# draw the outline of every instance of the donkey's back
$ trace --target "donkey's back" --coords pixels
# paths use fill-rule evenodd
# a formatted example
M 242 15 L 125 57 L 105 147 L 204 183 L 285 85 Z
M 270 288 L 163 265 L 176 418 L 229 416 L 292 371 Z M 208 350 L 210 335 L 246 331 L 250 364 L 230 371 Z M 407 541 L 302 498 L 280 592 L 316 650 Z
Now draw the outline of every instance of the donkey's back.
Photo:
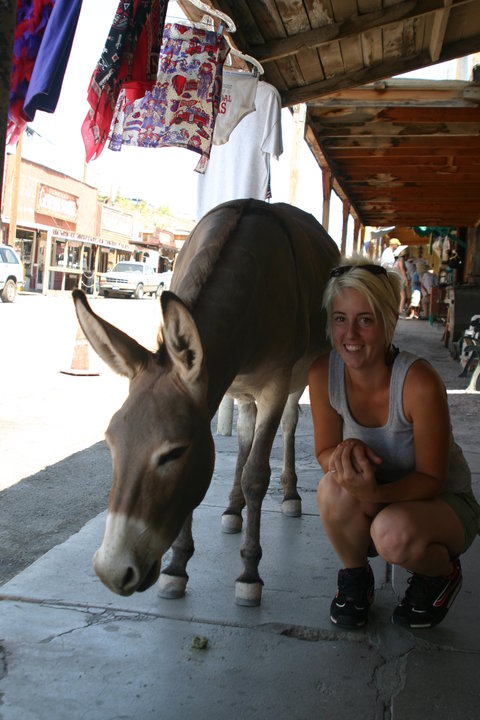
M 213 413 L 225 391 L 239 397 L 246 392 L 256 398 L 264 386 L 266 373 L 270 376 L 277 373 L 290 375 L 289 388 L 294 391 L 306 378 L 306 367 L 325 345 L 325 322 L 321 307 L 323 291 L 331 268 L 338 260 L 338 247 L 313 216 L 288 204 L 271 204 L 250 199 L 233 201 L 216 207 L 201 220 L 190 236 L 178 258 L 170 290 L 183 300 L 193 315 L 204 346 L 210 385 L 209 398 Z

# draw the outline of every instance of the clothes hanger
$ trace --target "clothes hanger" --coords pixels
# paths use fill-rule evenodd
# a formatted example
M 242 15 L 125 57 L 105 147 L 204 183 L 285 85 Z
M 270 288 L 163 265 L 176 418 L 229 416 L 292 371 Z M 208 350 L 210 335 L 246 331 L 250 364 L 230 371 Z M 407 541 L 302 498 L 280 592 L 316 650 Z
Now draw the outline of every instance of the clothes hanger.
M 264 69 L 260 62 L 253 57 L 247 54 L 245 54 L 230 45 L 230 51 L 229 55 L 232 55 L 252 65 L 256 71 L 256 73 L 260 76 L 264 74 Z
M 215 17 L 222 21 L 225 25 L 230 33 L 234 33 L 236 30 L 236 26 L 232 19 L 227 15 L 211 7 L 205 3 L 200 0 L 188 0 L 188 2 L 200 10 L 204 12 L 208 15 Z

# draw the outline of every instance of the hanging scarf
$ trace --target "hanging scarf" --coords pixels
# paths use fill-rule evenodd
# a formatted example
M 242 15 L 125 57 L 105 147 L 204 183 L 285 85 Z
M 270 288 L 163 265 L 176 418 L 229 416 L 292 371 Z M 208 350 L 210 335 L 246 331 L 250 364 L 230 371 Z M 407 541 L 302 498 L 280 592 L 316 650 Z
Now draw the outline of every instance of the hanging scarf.
M 120 0 L 116 13 L 101 56 L 93 73 L 88 90 L 87 97 L 90 108 L 82 126 L 82 134 L 85 146 L 87 162 L 99 156 L 106 142 L 118 96 L 124 82 L 133 80 L 155 82 L 158 66 L 160 46 L 168 3 L 168 0 Z

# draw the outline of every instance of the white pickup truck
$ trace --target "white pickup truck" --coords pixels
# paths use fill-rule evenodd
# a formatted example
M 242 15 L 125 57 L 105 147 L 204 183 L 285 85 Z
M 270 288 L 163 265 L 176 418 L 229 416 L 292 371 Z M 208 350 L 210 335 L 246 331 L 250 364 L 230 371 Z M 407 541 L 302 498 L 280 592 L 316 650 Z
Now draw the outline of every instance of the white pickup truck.
M 162 291 L 169 288 L 172 271 L 161 273 L 156 273 L 149 264 L 140 262 L 130 261 L 121 261 L 111 270 L 99 276 L 99 294 L 105 297 L 116 295 L 133 297 L 140 300 L 145 294 L 149 294 L 159 296 Z

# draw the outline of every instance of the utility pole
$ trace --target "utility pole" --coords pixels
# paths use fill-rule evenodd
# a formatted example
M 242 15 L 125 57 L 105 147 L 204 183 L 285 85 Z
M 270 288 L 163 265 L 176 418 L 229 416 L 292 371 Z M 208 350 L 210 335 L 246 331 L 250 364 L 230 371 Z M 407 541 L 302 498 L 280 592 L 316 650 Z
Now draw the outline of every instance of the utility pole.
M 20 180 L 21 168 L 21 160 L 23 137 L 23 131 L 18 141 L 16 148 L 12 186 L 10 212 L 10 220 L 8 236 L 8 244 L 14 247 L 15 245 L 17 224 Z

